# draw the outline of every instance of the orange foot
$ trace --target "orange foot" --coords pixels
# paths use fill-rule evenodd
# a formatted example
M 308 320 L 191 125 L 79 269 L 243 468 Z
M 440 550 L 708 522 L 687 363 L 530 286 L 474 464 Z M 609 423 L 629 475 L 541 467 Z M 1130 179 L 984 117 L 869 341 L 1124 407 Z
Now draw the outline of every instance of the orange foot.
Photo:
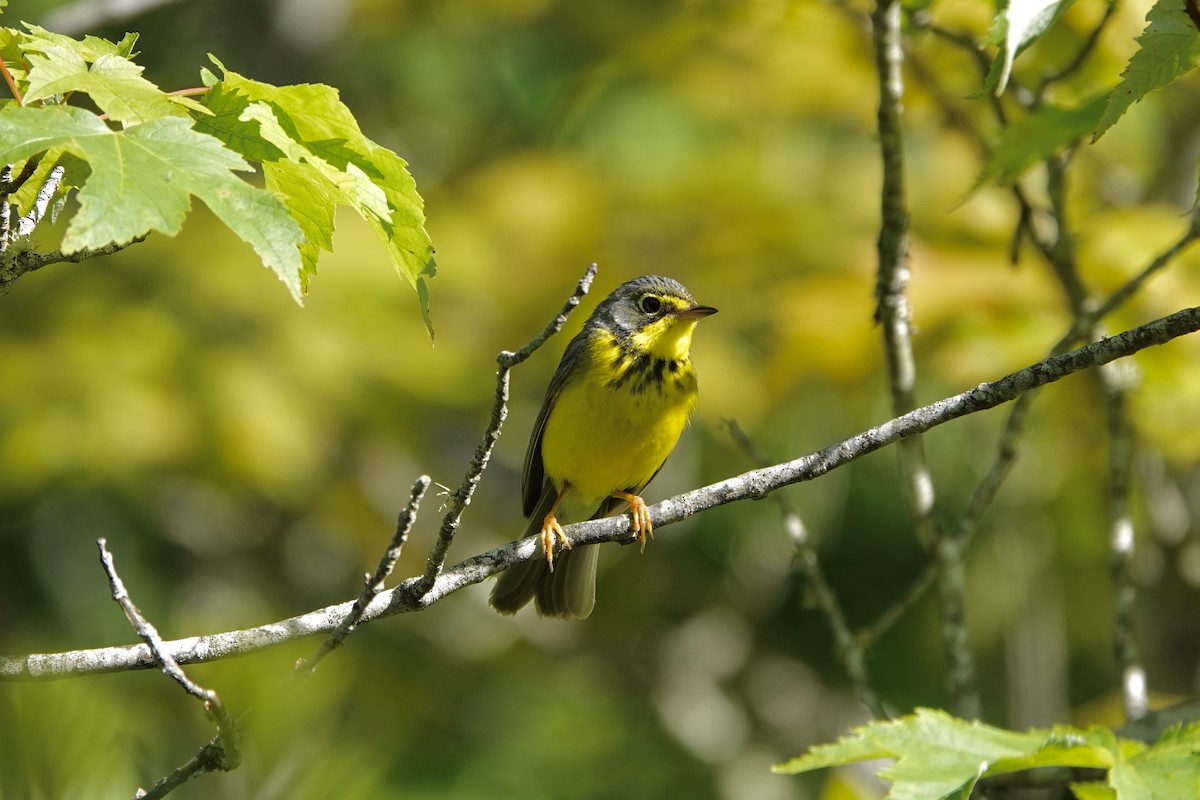
M 627 492 L 613 492 L 614 496 L 626 501 L 630 504 L 631 526 L 635 537 L 639 540 L 641 552 L 644 553 L 647 540 L 653 538 L 653 528 L 649 513 L 648 507 L 641 497 Z
M 546 515 L 540 536 L 543 549 L 549 569 L 553 573 L 555 548 L 556 543 L 560 549 L 571 549 L 571 544 L 553 513 Z

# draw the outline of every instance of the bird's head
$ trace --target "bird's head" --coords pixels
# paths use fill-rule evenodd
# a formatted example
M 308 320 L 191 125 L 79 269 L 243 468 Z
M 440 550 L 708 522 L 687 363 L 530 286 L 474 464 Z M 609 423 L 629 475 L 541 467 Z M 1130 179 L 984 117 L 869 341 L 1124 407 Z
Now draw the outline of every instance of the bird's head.
M 670 278 L 659 276 L 646 276 L 628 282 L 617 288 L 594 312 L 594 318 L 620 340 L 631 342 L 638 351 L 650 353 L 653 357 L 671 360 L 686 358 L 689 351 L 692 333 L 698 320 L 717 312 L 716 308 L 697 304 L 688 290 L 680 283 Z

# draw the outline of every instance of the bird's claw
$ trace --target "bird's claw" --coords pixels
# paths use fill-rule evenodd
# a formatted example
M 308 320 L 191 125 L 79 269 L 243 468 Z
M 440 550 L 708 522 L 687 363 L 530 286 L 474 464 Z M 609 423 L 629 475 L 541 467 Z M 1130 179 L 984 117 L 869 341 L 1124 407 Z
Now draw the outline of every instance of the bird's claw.
M 630 504 L 631 525 L 634 536 L 640 542 L 640 551 L 644 553 L 647 541 L 653 538 L 653 528 L 648 507 L 641 497 L 631 494 L 628 499 Z
M 549 570 L 553 572 L 554 565 L 555 545 L 560 549 L 571 549 L 571 544 L 554 515 L 550 514 L 545 519 L 540 537 Z

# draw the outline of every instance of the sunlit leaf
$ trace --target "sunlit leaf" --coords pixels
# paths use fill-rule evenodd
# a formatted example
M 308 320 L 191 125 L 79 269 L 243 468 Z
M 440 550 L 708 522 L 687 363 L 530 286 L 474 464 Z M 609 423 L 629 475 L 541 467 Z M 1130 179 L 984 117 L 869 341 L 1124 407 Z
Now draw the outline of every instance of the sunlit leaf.
M 985 90 L 993 90 L 998 94 L 1003 92 L 1010 76 L 1013 63 L 1018 54 L 1044 32 L 1072 4 L 1074 0 L 1010 0 L 1006 8 L 1001 11 L 995 22 L 992 36 L 1001 47 L 987 79 Z
M 1109 93 L 1107 105 L 1095 129 L 1093 141 L 1099 139 L 1130 107 L 1149 93 L 1170 83 L 1194 69 L 1200 61 L 1200 33 L 1181 0 L 1158 0 L 1145 16 L 1148 24 L 1137 40 L 1140 46 L 1131 58 L 1122 74 L 1122 81 Z
M 793 773 L 881 758 L 895 759 L 895 763 L 879 771 L 878 775 L 894 783 L 888 797 L 906 800 L 945 800 L 949 798 L 967 798 L 980 778 L 1046 767 L 1108 769 L 1108 788 L 1089 784 L 1083 791 L 1090 797 L 1121 800 L 1151 800 L 1155 798 L 1200 796 L 1200 723 L 1167 732 L 1152 747 L 1118 738 L 1105 728 L 1093 727 L 1082 731 L 1064 726 L 1018 733 L 952 717 L 946 712 L 922 709 L 910 716 L 867 724 L 837 742 L 811 748 L 809 752 L 776 768 L 778 772 Z
M 202 106 L 187 98 L 169 96 L 142 76 L 142 67 L 117 54 L 103 54 L 89 65 L 76 50 L 58 45 L 48 45 L 37 50 L 27 49 L 30 66 L 25 94 L 25 103 L 49 99 L 76 91 L 86 93 L 109 118 L 122 123 L 135 124 L 166 116 L 189 116 L 187 108 L 203 110 Z
M 1154 745 L 1124 761 L 1115 764 L 1110 773 L 1109 782 L 1119 800 L 1153 800 L 1170 797 L 1200 797 L 1200 723 L 1184 727 L 1176 727 L 1164 733 Z
M 368 222 L 384 244 L 394 268 L 417 289 L 423 315 L 429 327 L 427 294 L 422 282 L 435 273 L 432 245 L 425 230 L 424 205 L 403 159 L 364 136 L 335 89 L 322 85 L 274 86 L 250 80 L 217 64 L 224 77 L 212 86 L 206 101 L 214 115 L 198 122 L 198 128 L 217 136 L 246 157 L 261 162 L 270 187 L 278 192 L 309 236 L 303 251 L 303 282 L 315 272 L 318 251 L 332 248 L 332 206 L 347 205 Z
M 240 237 L 251 244 L 262 260 L 282 279 L 298 302 L 301 297 L 299 246 L 304 236 L 281 202 L 268 191 L 250 185 L 234 173 L 251 169 L 248 164 L 216 139 L 193 130 L 189 120 L 168 116 L 115 132 L 91 112 L 71 107 L 9 107 L 0 112 L 0 163 L 14 163 L 57 147 L 87 162 L 91 171 L 79 193 L 80 209 L 70 221 L 61 247 L 67 253 L 130 241 L 153 230 L 174 236 L 179 230 L 190 207 L 191 195 L 199 198 Z
M 942 711 L 921 708 L 914 715 L 889 721 L 871 723 L 854 730 L 852 735 L 832 744 L 816 746 L 807 753 L 776 768 L 779 772 L 798 773 L 820 768 L 878 758 L 895 758 L 894 764 L 881 770 L 880 775 L 896 784 L 890 796 L 907 800 L 937 800 L 951 796 L 967 797 L 975 784 L 993 762 L 1003 758 L 1014 758 L 1035 752 L 1045 741 L 1045 736 L 1036 733 L 1020 734 L 957 719 Z
M 42 42 L 72 51 L 88 62 L 92 62 L 104 56 L 116 56 L 127 58 L 133 55 L 133 49 L 138 37 L 136 33 L 126 33 L 121 41 L 115 43 L 100 37 L 88 35 L 79 40 L 65 35 L 56 33 L 36 25 L 26 23 L 25 27 L 30 34 L 22 36 L 24 46 L 33 49 L 40 49 Z
M 189 98 L 169 95 L 142 76 L 143 68 L 130 61 L 138 35 L 129 33 L 117 43 L 89 35 L 80 40 L 48 31 L 35 25 L 26 25 L 28 33 L 4 28 L 0 49 L 15 79 L 24 83 L 23 94 L 24 102 L 53 101 L 76 92 L 87 94 L 103 112 L 116 121 L 129 124 L 148 121 L 161 116 L 186 116 L 190 113 L 207 113 L 202 106 Z

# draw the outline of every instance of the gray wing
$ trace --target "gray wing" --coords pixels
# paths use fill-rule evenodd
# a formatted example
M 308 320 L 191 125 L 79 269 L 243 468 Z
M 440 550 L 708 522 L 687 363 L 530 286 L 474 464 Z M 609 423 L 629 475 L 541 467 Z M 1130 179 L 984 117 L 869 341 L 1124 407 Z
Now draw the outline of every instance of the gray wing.
M 547 491 L 554 493 L 554 487 L 548 487 L 542 459 L 542 437 L 547 420 L 563 388 L 578 374 L 578 370 L 588 357 L 587 326 L 570 341 L 548 386 L 542 406 L 532 429 L 523 467 L 522 484 L 523 514 L 528 517 L 534 512 Z

